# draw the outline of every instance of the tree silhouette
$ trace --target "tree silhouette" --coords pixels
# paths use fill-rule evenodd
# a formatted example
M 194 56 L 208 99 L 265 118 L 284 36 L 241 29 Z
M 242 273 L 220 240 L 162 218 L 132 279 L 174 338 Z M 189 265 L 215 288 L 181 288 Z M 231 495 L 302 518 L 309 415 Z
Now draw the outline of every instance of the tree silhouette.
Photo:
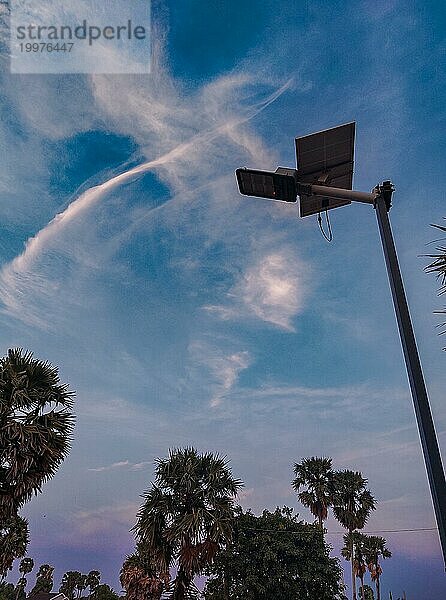
M 381 600 L 380 587 L 380 578 L 382 574 L 382 568 L 380 563 L 380 559 L 390 558 L 392 555 L 390 550 L 386 546 L 386 542 L 385 538 L 378 536 L 366 536 L 364 548 L 365 556 L 371 576 L 372 581 L 375 583 L 377 596 L 377 600 Z
M 371 511 L 375 509 L 376 505 L 375 499 L 367 488 L 367 481 L 360 473 L 349 470 L 336 471 L 333 478 L 333 512 L 335 517 L 343 527 L 347 529 L 350 535 L 357 529 L 363 529 L 366 523 Z M 352 600 L 356 600 L 356 580 L 354 564 L 354 551 L 351 547 Z
M 47 362 L 36 359 L 31 352 L 25 352 L 21 349 L 8 350 L 8 355 L 0 359 L 0 512 L 3 518 L 16 516 L 19 508 L 35 494 L 40 492 L 42 484 L 52 477 L 69 451 L 70 436 L 73 426 L 73 416 L 70 411 L 73 400 L 73 392 L 68 391 L 68 385 L 60 383 L 57 369 Z
M 53 587 L 53 579 L 54 567 L 48 564 L 44 564 L 39 567 L 38 573 L 37 571 L 36 581 L 34 586 L 30 593 L 30 597 L 41 592 L 45 592 L 50 593 Z
M 225 458 L 211 453 L 200 454 L 192 447 L 170 451 L 168 459 L 156 459 L 156 477 L 151 489 L 144 496 L 145 500 L 139 512 L 135 529 L 138 543 L 143 550 L 152 553 L 158 571 L 162 577 L 168 577 L 169 569 L 176 561 L 178 567 L 174 583 L 173 600 L 184 600 L 193 584 L 193 580 L 214 558 L 219 547 L 231 540 L 234 514 L 234 498 L 242 486 L 242 482 L 232 477 L 231 471 Z
M 8 571 L 12 566 L 15 559 L 23 557 L 25 555 L 29 539 L 28 526 L 27 520 L 17 515 L 6 517 L 4 516 L 0 517 L 0 578 L 5 577 Z
M 305 507 L 309 508 L 311 512 L 318 520 L 321 530 L 323 527 L 323 521 L 328 517 L 328 509 L 332 501 L 332 481 L 333 477 L 332 466 L 332 460 L 329 458 L 312 457 L 303 459 L 300 463 L 295 463 L 294 468 L 295 478 L 292 482 L 292 486 L 297 493 L 300 501 Z

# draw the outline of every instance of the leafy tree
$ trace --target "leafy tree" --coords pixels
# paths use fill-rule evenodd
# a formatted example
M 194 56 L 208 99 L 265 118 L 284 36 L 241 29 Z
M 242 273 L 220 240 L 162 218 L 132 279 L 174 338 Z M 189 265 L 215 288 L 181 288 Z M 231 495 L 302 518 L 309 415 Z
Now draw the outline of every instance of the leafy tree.
M 19 567 L 19 571 L 22 575 L 19 580 L 16 586 L 16 600 L 20 600 L 21 596 L 26 596 L 25 591 L 27 583 L 26 575 L 32 571 L 34 567 L 34 559 L 28 557 L 21 560 Z
M 380 563 L 380 559 L 391 558 L 391 551 L 386 546 L 386 542 L 385 538 L 378 536 L 366 536 L 366 539 L 364 549 L 365 556 L 371 576 L 372 581 L 375 581 L 377 600 L 381 600 L 380 589 L 380 577 L 382 573 L 382 569 Z
M 277 598 L 301 600 L 305 599 L 332 600 L 343 598 L 341 578 L 342 572 L 338 559 L 328 557 L 330 549 L 325 542 L 319 527 L 302 522 L 294 515 L 292 509 L 286 507 L 270 512 L 266 510 L 260 516 L 256 516 L 251 512 L 238 509 L 234 527 L 233 541 L 217 554 L 213 563 L 207 567 L 206 572 L 209 578 L 206 584 L 205 595 L 206 600 L 269 600 Z
M 6 517 L 0 517 L 0 578 L 5 577 L 7 572 L 12 566 L 15 559 L 23 557 L 25 554 L 29 539 L 27 520 L 17 515 Z
M 68 391 L 68 385 L 60 383 L 57 369 L 47 362 L 34 359 L 32 352 L 25 352 L 21 349 L 8 350 L 8 355 L 0 359 L 0 512 L 3 517 L 15 517 L 19 508 L 35 494 L 39 492 L 43 483 L 52 477 L 69 450 L 70 435 L 73 427 L 73 416 L 70 411 L 73 400 L 73 392 Z
M 0 600 L 15 600 L 15 596 L 16 594 L 14 586 L 12 583 L 8 583 L 4 581 L 0 581 Z
M 45 592 L 50 593 L 53 587 L 53 579 L 54 567 L 48 564 L 44 564 L 40 566 L 37 575 L 35 584 L 29 595 L 30 597 L 36 594 L 41 592 Z
M 310 509 L 311 513 L 317 518 L 321 529 L 323 528 L 323 522 L 328 516 L 328 509 L 331 504 L 332 486 L 332 460 L 329 458 L 312 457 L 303 459 L 300 463 L 295 463 L 294 468 L 295 478 L 292 482 L 292 486 L 298 494 L 299 501 L 306 507 Z
M 97 589 L 100 584 L 101 576 L 100 572 L 96 570 L 92 570 L 87 574 L 86 579 L 86 586 L 89 587 L 90 593 L 89 597 L 91 598 L 94 597 Z
M 138 519 L 135 528 L 137 540 L 142 548 L 153 555 L 157 571 L 164 578 L 168 577 L 170 567 L 176 562 L 178 566 L 172 596 L 173 600 L 183 600 L 191 587 L 194 577 L 200 574 L 213 559 L 219 547 L 231 540 L 235 497 L 242 485 L 241 481 L 233 478 L 231 471 L 225 458 L 211 453 L 200 454 L 193 448 L 170 450 L 168 459 L 157 459 L 155 481 L 149 491 L 144 495 L 145 500 L 138 514 Z
M 64 594 L 69 600 L 74 600 L 75 596 L 75 592 L 77 587 L 78 582 L 82 575 L 79 571 L 69 571 L 64 574 L 62 578 L 60 587 L 59 592 Z
M 105 584 L 99 584 L 95 589 L 94 596 L 95 600 L 119 600 L 119 596 L 109 585 Z
M 429 255 L 427 256 L 434 259 L 432 263 L 428 265 L 425 269 L 427 272 L 431 272 L 436 274 L 437 278 L 440 282 L 440 287 L 439 294 L 441 295 L 446 293 L 446 246 L 442 244 L 436 247 L 436 254 Z M 446 231 L 446 227 L 438 225 L 432 225 L 444 233 Z M 446 312 L 446 308 L 440 310 L 437 312 L 445 314 Z M 442 333 L 446 333 L 445 329 Z M 444 322 L 443 326 L 446 325 Z
M 364 596 L 365 600 L 375 600 L 373 590 L 369 585 L 364 585 Z
M 370 491 L 367 488 L 367 480 L 362 477 L 361 473 L 348 470 L 334 472 L 333 483 L 333 512 L 335 517 L 342 526 L 348 530 L 349 534 L 358 529 L 363 529 L 371 512 L 376 506 L 376 502 Z M 351 547 L 352 598 L 352 600 L 356 600 L 356 580 L 354 562 L 354 551 Z M 351 536 L 350 542 L 351 544 L 353 539 Z
M 79 598 L 82 596 L 82 592 L 86 589 L 87 585 L 87 575 L 81 574 L 78 575 L 76 583 L 77 598 Z

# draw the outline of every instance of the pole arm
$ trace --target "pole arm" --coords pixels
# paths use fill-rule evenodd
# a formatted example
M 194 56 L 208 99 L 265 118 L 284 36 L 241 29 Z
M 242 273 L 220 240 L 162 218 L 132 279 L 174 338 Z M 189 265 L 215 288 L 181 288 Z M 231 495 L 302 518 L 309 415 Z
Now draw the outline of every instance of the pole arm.
M 298 195 L 310 196 L 315 195 L 358 202 L 370 204 L 374 204 L 379 193 L 376 189 L 370 193 L 327 186 L 314 184 L 308 184 L 297 182 L 297 191 Z

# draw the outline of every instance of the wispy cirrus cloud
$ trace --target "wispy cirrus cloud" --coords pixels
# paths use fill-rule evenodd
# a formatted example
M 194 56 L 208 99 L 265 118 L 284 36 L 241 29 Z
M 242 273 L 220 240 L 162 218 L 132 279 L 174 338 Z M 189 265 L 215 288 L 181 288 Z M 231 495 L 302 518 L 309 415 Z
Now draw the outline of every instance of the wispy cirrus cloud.
M 197 340 L 192 342 L 189 348 L 189 353 L 193 366 L 191 371 L 195 372 L 198 365 L 199 371 L 199 376 L 202 381 L 202 385 L 207 390 L 210 397 L 208 401 L 210 406 L 214 408 L 220 406 L 226 397 L 233 392 L 234 388 L 237 384 L 240 373 L 249 367 L 253 359 L 247 350 L 232 351 L 222 349 L 221 345 L 212 344 L 204 340 Z M 207 376 L 202 372 L 203 368 L 207 372 Z
M 109 471 L 117 469 L 124 469 L 122 468 L 128 469 L 132 471 L 137 471 L 148 467 L 152 465 L 152 462 L 148 461 L 144 461 L 135 463 L 133 463 L 128 460 L 123 460 L 125 461 L 120 461 L 112 463 L 113 464 L 92 468 L 88 468 L 88 471 L 93 472 L 100 472 Z
M 267 253 L 246 268 L 234 286 L 227 294 L 228 302 L 224 304 L 203 306 L 204 309 L 224 320 L 254 317 L 288 331 L 295 331 L 292 319 L 303 310 L 309 287 L 307 273 L 309 268 L 295 254 L 291 248 L 282 249 Z
M 89 468 L 88 471 L 96 472 L 100 472 L 109 471 L 114 469 L 118 469 L 124 467 L 128 467 L 131 463 L 127 460 L 123 461 L 121 461 L 113 463 L 109 465 L 93 468 Z
M 149 172 L 154 172 L 167 183 L 172 199 L 199 189 L 209 178 L 209 164 L 221 158 L 222 147 L 227 160 L 234 145 L 249 154 L 255 151 L 258 159 L 266 158 L 267 154 L 257 137 L 243 127 L 291 87 L 292 81 L 287 81 L 272 91 L 247 103 L 244 99 L 246 88 L 254 88 L 260 84 L 253 76 L 244 74 L 223 77 L 206 86 L 192 98 L 180 98 L 165 72 L 159 86 L 153 85 L 149 87 L 134 85 L 118 91 L 112 78 L 96 76 L 90 81 L 97 114 L 103 110 L 119 131 L 134 136 L 139 142 L 144 152 L 158 155 L 111 177 L 99 184 L 86 190 L 73 200 L 44 227 L 26 241 L 24 251 L 3 267 L 0 273 L 2 285 L 0 296 L 6 313 L 24 321 L 39 326 L 50 326 L 33 309 L 34 297 L 49 299 L 53 293 L 56 297 L 60 288 L 43 267 L 51 256 L 68 256 L 76 261 L 76 253 L 67 241 L 67 233 L 74 224 L 86 223 L 94 208 L 112 192 L 124 184 L 129 183 Z M 202 107 L 199 111 L 196 107 L 197 103 Z M 218 138 L 219 146 L 214 143 Z M 150 219 L 146 212 L 145 219 Z

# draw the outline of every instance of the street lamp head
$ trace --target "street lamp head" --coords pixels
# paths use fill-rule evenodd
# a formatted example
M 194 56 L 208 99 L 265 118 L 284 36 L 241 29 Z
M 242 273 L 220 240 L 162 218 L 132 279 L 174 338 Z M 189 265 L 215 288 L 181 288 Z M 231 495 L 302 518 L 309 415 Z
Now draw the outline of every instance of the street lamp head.
M 276 172 L 273 172 L 241 168 L 236 170 L 236 177 L 241 195 L 253 196 L 275 200 L 289 202 L 296 202 L 297 194 L 296 178 L 294 169 L 279 168 Z

